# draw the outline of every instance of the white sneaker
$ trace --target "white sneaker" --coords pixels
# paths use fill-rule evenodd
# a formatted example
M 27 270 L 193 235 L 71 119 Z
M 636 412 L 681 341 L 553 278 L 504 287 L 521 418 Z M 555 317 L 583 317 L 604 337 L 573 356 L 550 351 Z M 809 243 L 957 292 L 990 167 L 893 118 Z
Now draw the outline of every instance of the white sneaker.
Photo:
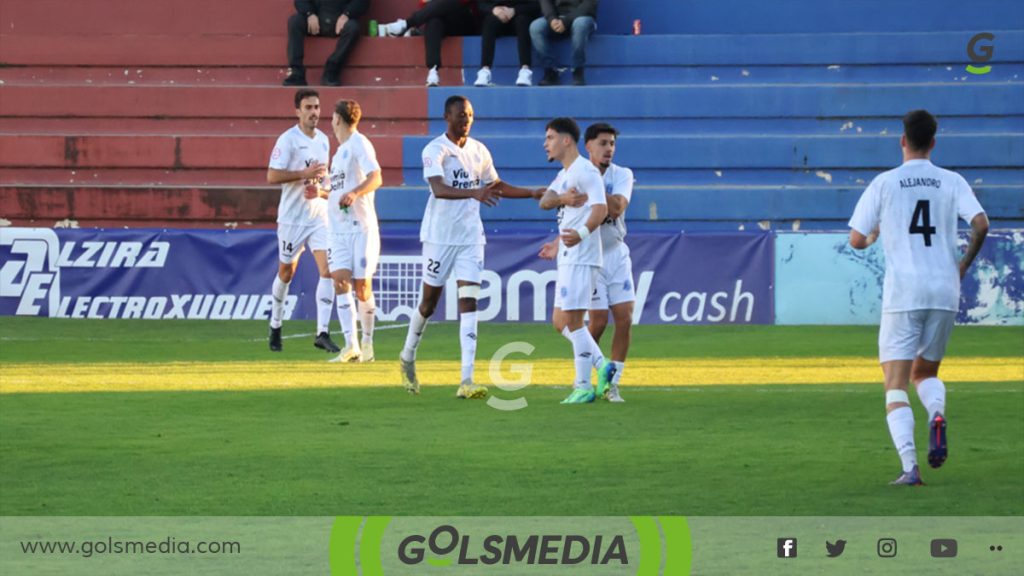
M 348 345 L 346 345 L 336 357 L 329 360 L 330 363 L 343 363 L 356 362 L 360 361 L 361 353 L 360 348 L 354 348 Z
M 439 75 L 436 67 L 432 67 L 428 73 L 426 81 L 426 86 L 430 87 L 434 87 L 439 85 Z
M 375 361 L 374 351 L 372 342 L 364 341 L 361 346 L 362 352 L 360 362 L 367 363 Z
M 380 25 L 378 27 L 378 37 L 395 37 L 402 36 L 407 30 L 407 22 L 403 19 L 399 19 L 394 22 Z
M 626 402 L 621 396 L 619 392 L 617 384 L 612 384 L 607 394 L 607 400 L 611 402 L 619 403 Z
M 533 74 L 531 68 L 520 68 L 516 82 L 516 86 L 532 86 L 532 76 Z
M 474 86 L 481 87 L 492 86 L 492 76 L 491 72 L 489 68 L 481 68 L 478 72 Z

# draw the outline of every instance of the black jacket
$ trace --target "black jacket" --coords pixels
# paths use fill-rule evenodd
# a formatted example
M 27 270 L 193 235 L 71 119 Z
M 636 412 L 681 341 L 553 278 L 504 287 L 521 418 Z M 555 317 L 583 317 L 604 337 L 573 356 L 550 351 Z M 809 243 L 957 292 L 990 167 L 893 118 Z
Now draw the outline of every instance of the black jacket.
M 539 6 L 539 0 L 478 0 L 477 5 L 481 14 L 490 14 L 495 7 L 502 6 L 517 8 L 530 5 Z
M 347 15 L 351 19 L 360 19 L 369 8 L 370 0 L 295 0 L 294 4 L 297 12 L 304 16 L 316 14 L 320 20 L 325 20 L 332 23 L 337 21 L 337 18 L 343 14 Z
M 540 0 L 542 11 L 544 16 L 549 22 L 555 18 L 559 18 L 565 21 L 566 25 L 571 25 L 572 20 L 578 17 L 585 16 L 596 18 L 598 4 L 598 0 Z

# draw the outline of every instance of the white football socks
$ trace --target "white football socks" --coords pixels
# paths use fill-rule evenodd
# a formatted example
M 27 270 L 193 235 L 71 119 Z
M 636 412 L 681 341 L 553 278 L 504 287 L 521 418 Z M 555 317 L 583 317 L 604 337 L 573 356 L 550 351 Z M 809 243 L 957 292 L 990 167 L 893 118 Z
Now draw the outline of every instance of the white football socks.
M 284 309 L 284 304 L 288 294 L 289 284 L 282 281 L 279 276 L 275 275 L 272 287 L 272 296 L 273 300 L 270 321 L 270 328 L 281 328 Z
M 416 350 L 418 347 L 428 320 L 416 308 L 411 316 L 410 323 L 404 347 L 400 355 L 401 359 L 408 362 L 416 359 Z
M 372 343 L 375 324 L 375 319 L 376 309 L 374 296 L 371 294 L 367 300 L 357 302 L 359 318 L 362 328 L 362 342 L 367 343 Z
M 946 389 L 944 384 L 940 379 L 933 377 L 922 381 L 917 387 L 917 392 L 920 400 L 927 410 L 930 422 L 936 415 L 945 413 Z
M 358 350 L 359 346 L 357 338 L 356 318 L 353 310 L 354 304 L 353 296 L 351 291 L 336 296 L 336 304 L 339 318 L 346 344 L 354 349 Z
M 568 337 L 572 343 L 576 375 L 574 383 L 575 387 L 581 389 L 588 390 L 592 388 L 591 378 L 592 362 L 591 358 L 596 347 L 586 327 L 585 326 L 575 331 L 569 332 Z
M 909 472 L 917 465 L 917 461 L 914 437 L 914 416 L 910 407 L 904 406 L 891 411 L 887 415 L 887 420 L 891 436 L 901 460 L 904 472 Z
M 460 340 L 462 356 L 462 381 L 472 381 L 474 369 L 477 344 L 478 314 L 475 310 L 474 312 L 464 312 L 460 314 Z
M 335 297 L 333 281 L 331 278 L 320 278 L 316 288 L 317 310 L 317 334 L 329 332 L 329 328 Z

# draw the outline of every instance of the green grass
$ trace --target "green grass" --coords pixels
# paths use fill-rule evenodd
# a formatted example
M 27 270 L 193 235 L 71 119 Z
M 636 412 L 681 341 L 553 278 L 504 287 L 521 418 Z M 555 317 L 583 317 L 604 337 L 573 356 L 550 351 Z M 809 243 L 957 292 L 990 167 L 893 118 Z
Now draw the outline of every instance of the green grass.
M 356 514 L 431 515 L 604 515 L 643 514 L 728 515 L 1021 515 L 1024 507 L 1024 361 L 1020 382 L 949 382 L 951 458 L 940 471 L 925 470 L 926 489 L 901 489 L 885 485 L 900 467 L 885 425 L 881 384 L 718 386 L 629 389 L 627 371 L 624 405 L 559 406 L 565 388 L 534 386 L 522 391 L 530 406 L 517 412 L 500 412 L 481 402 L 455 401 L 452 387 L 427 387 L 420 398 L 408 397 L 397 387 L 241 392 L 159 392 L 28 394 L 0 394 L 0 515 L 313 515 Z M 0 364 L 35 363 L 42 370 L 69 370 L 89 362 L 229 361 L 279 362 L 322 359 L 305 338 L 287 340 L 284 355 L 265 353 L 264 324 L 240 322 L 66 321 L 3 318 L 0 322 Z M 637 328 L 631 362 L 640 365 L 644 358 L 874 356 L 875 327 L 643 327 Z M 957 328 L 948 354 L 1020 358 L 1024 336 L 1020 328 Z M 481 329 L 480 358 L 511 339 L 533 342 L 539 357 L 564 357 L 568 346 L 546 326 L 486 324 Z M 429 326 L 420 360 L 458 358 L 454 325 Z M 405 330 L 380 331 L 376 348 L 380 361 L 391 361 Z M 914 399 L 920 455 L 926 448 L 925 416 Z M 309 329 L 292 322 L 286 330 Z

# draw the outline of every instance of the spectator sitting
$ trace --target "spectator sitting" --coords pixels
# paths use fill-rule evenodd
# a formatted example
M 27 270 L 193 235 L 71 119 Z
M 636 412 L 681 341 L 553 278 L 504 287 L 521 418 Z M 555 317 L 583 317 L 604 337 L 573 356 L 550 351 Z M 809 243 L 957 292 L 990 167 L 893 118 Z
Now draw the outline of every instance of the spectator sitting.
M 444 36 L 455 36 L 476 35 L 479 30 L 479 21 L 472 0 L 420 0 L 421 9 L 417 10 L 407 19 L 399 19 L 394 22 L 381 25 L 378 29 L 379 36 L 400 36 L 420 26 L 424 26 L 426 64 L 428 71 L 426 85 L 432 87 L 440 84 L 438 69 L 441 67 L 441 46 Z
M 516 82 L 517 86 L 532 86 L 532 46 L 530 36 L 530 24 L 541 15 L 539 0 L 479 0 L 478 5 L 483 16 L 481 46 L 481 67 L 477 75 L 475 86 L 492 86 L 492 76 L 491 69 L 494 61 L 496 40 L 499 35 L 516 34 L 520 68 Z
M 368 9 L 371 0 L 294 0 L 296 12 L 288 19 L 288 37 L 287 52 L 289 71 L 283 82 L 285 86 L 307 86 L 304 62 L 304 41 L 306 36 L 338 37 L 336 47 L 325 63 L 321 84 L 325 86 L 340 86 L 339 77 L 341 68 L 358 39 L 360 32 L 359 19 Z
M 543 16 L 531 23 L 530 30 L 533 45 L 541 56 L 545 71 L 539 86 L 555 85 L 559 83 L 558 72 L 555 67 L 555 61 L 549 42 L 553 37 L 571 35 L 572 41 L 572 52 L 571 61 L 573 84 L 579 86 L 585 85 L 584 70 L 586 58 L 586 44 L 596 28 L 596 14 L 599 0 L 540 0 Z

